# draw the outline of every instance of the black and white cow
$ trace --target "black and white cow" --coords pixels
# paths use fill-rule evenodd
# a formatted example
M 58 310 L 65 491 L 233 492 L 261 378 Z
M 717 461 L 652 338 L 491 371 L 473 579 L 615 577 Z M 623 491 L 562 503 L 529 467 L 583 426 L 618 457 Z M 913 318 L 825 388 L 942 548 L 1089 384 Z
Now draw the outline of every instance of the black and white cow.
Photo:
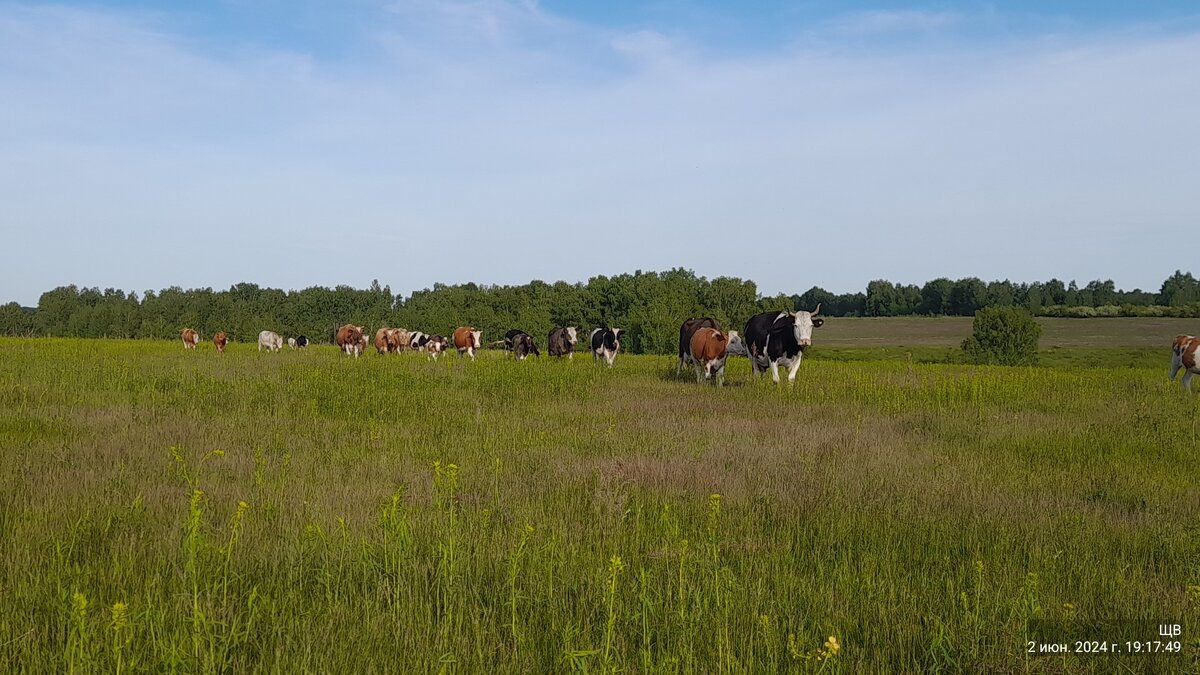
M 425 351 L 431 336 L 419 331 L 413 331 L 409 333 L 409 347 L 415 351 Z
M 815 311 L 777 312 L 766 312 L 751 317 L 746 324 L 743 338 L 755 375 L 761 375 L 770 366 L 774 383 L 779 383 L 778 367 L 782 365 L 788 369 L 788 383 L 793 384 L 805 350 L 811 345 L 813 328 L 823 326 L 823 319 L 815 318 L 821 309 L 819 303 Z
M 620 344 L 620 335 L 623 329 L 607 327 L 595 329 L 591 334 L 590 340 L 594 363 L 602 358 L 606 361 L 609 368 L 611 368 L 619 350 Z
M 570 359 L 573 359 L 574 348 L 577 342 L 577 330 L 575 326 L 569 327 L 561 327 L 553 329 L 548 336 L 548 351 L 551 356 L 559 357 L 566 356 Z
M 505 333 L 503 342 L 506 350 L 513 351 L 515 342 L 518 337 L 522 335 L 528 335 L 525 331 L 518 329 L 511 329 Z
M 447 338 L 443 336 L 437 335 L 429 336 L 423 334 L 423 342 L 419 348 L 420 349 L 427 352 L 432 360 L 437 361 L 439 354 L 443 352 L 447 348 L 448 342 Z
M 695 317 L 687 319 L 680 327 L 679 358 L 677 365 L 677 375 L 682 374 L 684 366 L 692 363 L 691 343 L 693 335 L 701 328 L 712 328 L 719 332 L 723 331 L 719 322 L 710 317 Z
M 305 335 L 301 335 L 295 338 L 295 347 L 298 349 L 302 349 L 307 347 L 309 343 L 308 339 Z
M 522 360 L 529 356 L 541 356 L 533 337 L 526 333 L 522 332 L 513 337 L 512 350 L 514 357 L 518 360 Z

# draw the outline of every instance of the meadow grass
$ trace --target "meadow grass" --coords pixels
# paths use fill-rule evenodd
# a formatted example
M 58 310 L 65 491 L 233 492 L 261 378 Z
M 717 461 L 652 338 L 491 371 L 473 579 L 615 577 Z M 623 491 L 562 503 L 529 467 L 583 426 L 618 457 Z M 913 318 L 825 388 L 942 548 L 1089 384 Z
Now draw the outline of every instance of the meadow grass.
M 792 389 L 751 380 L 746 360 L 731 360 L 728 387 L 697 386 L 691 373 L 676 378 L 673 358 L 621 355 L 613 369 L 544 357 L 520 362 L 486 351 L 475 364 L 449 354 L 436 364 L 419 355 L 349 359 L 326 347 L 264 355 L 241 343 L 219 357 L 209 344 L 187 353 L 175 342 L 2 339 L 0 351 L 0 672 L 955 672 L 1195 671 L 1200 607 L 1200 491 L 1197 486 L 1199 400 L 1165 379 L 1165 351 L 1159 363 L 1027 368 L 978 367 L 815 350 Z M 1037 621 L 1082 626 L 1112 619 L 1147 627 L 1184 623 L 1185 654 L 1155 657 L 1029 655 L 1025 646 Z
M 1042 327 L 1041 346 L 1045 348 L 1085 347 L 1089 348 L 1149 348 L 1161 351 L 1177 334 L 1195 334 L 1200 332 L 1200 320 L 1179 318 L 1121 317 L 1080 319 L 1048 317 L 1036 317 L 1036 321 Z M 849 318 L 845 317 L 832 318 L 818 331 L 817 342 L 822 347 L 874 347 L 878 346 L 937 347 L 957 348 L 972 332 L 973 317 L 912 317 Z

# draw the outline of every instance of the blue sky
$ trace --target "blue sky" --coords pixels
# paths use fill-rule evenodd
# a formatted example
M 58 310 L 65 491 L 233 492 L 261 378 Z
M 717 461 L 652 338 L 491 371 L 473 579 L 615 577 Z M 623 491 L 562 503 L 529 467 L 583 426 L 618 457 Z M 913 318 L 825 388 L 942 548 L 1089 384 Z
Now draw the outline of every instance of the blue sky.
M 1200 211 L 1200 12 L 1188 3 L 1148 2 L 746 2 L 314 1 L 11 3 L 0 2 L 0 298 L 34 305 L 40 292 L 65 283 L 139 291 L 171 286 L 224 288 L 241 280 L 285 288 L 381 282 L 404 294 L 440 282 L 518 283 L 677 267 L 754 279 L 763 293 L 860 290 L 873 278 L 916 284 L 935 277 L 1114 279 L 1121 288 L 1155 288 L 1176 268 L 1191 268 L 1190 242 Z

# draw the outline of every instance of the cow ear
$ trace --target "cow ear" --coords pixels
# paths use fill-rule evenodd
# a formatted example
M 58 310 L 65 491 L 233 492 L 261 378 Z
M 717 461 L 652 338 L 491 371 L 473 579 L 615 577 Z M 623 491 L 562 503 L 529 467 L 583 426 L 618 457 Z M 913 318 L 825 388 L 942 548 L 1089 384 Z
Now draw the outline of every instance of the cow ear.
M 824 321 L 823 319 L 819 318 L 813 320 L 813 326 L 817 328 L 821 327 L 823 325 Z

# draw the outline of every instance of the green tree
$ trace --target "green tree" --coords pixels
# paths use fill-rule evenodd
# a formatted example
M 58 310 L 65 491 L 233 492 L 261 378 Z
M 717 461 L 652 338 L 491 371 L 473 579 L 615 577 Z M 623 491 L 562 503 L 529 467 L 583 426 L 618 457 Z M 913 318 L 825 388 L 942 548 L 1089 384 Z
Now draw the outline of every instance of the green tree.
M 945 315 L 951 313 L 951 296 L 954 284 L 950 279 L 942 277 L 928 282 L 921 288 L 921 298 L 920 311 L 925 314 L 934 315 Z
M 896 315 L 897 303 L 897 292 L 895 287 L 891 282 L 884 280 L 874 280 L 868 283 L 866 294 L 866 315 L 877 317 L 890 316 Z
M 986 305 L 986 286 L 980 279 L 973 277 L 957 280 L 952 287 L 950 299 L 950 312 L 955 315 L 962 316 L 970 316 Z
M 1014 307 L 991 307 L 977 311 L 974 318 L 972 335 L 962 342 L 962 348 L 969 360 L 978 364 L 1019 365 L 1036 365 L 1038 358 L 1038 342 L 1041 332 L 1041 327 L 1026 310 Z
M 14 301 L 0 306 L 0 334 L 14 336 L 24 336 L 33 334 L 35 330 L 34 312 L 27 310 Z
M 1181 306 L 1200 301 L 1200 282 L 1190 272 L 1186 273 L 1176 270 L 1174 274 L 1163 282 L 1157 300 L 1158 304 L 1168 306 Z

